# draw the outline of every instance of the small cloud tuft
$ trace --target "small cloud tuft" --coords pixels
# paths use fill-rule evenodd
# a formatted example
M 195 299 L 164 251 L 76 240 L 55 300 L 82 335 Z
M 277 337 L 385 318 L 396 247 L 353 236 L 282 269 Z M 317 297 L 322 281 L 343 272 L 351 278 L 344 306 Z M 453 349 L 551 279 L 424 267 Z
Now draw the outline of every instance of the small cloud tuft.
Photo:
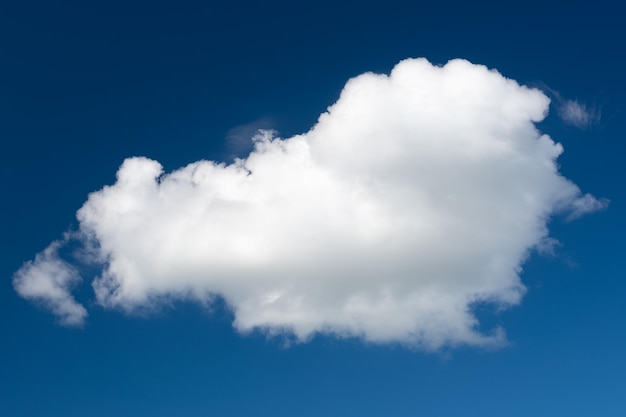
M 576 100 L 561 100 L 559 104 L 558 111 L 560 118 L 566 123 L 572 126 L 582 129 L 586 129 L 600 121 L 600 114 L 598 110 L 594 108 L 590 108 L 586 105 Z
M 226 145 L 227 151 L 231 153 L 231 156 L 241 156 L 250 152 L 253 148 L 254 138 L 262 131 L 273 131 L 272 128 L 273 122 L 268 118 L 261 118 L 251 122 L 233 127 L 228 132 L 226 136 Z
M 543 92 L 522 86 L 495 71 L 460 59 L 436 67 L 423 58 L 401 61 L 390 74 L 365 73 L 348 81 L 339 98 L 307 133 L 281 139 L 257 123 L 233 129 L 229 136 L 232 150 L 245 141 L 250 153 L 230 164 L 201 160 L 165 174 L 159 162 L 145 158 L 128 158 L 119 169 L 116 182 L 91 194 L 77 213 L 80 229 L 73 238 L 86 243 L 90 257 L 102 263 L 99 276 L 91 282 L 97 302 L 104 308 L 133 312 L 148 311 L 159 303 L 181 298 L 207 304 L 221 298 L 233 313 L 233 325 L 239 333 L 262 332 L 303 343 L 321 333 L 341 338 L 356 337 L 371 343 L 400 343 L 429 350 L 461 345 L 489 347 L 506 345 L 503 328 L 482 331 L 473 306 L 487 302 L 501 309 L 518 304 L 526 291 L 519 272 L 531 249 L 550 254 L 556 246 L 547 229 L 550 216 L 564 211 L 572 219 L 607 206 L 608 200 L 598 200 L 561 175 L 556 161 L 564 148 L 538 130 L 536 124 L 546 116 L 550 101 Z M 64 242 L 55 242 L 15 274 L 14 285 L 20 296 L 43 303 L 66 325 L 81 325 L 88 313 L 69 293 L 80 279 L 74 267 L 59 257 L 58 249 Z M 586 113 L 575 107 L 567 116 L 581 125 Z
M 587 193 L 573 201 L 571 205 L 571 212 L 566 219 L 570 221 L 581 217 L 587 214 L 603 210 L 607 208 L 611 200 L 605 198 L 599 199 L 596 198 L 590 194 Z
M 41 304 L 55 315 L 61 325 L 68 326 L 82 327 L 88 314 L 85 308 L 75 300 L 70 291 L 81 279 L 76 269 L 59 257 L 58 250 L 66 241 L 54 241 L 45 250 L 35 256 L 35 260 L 27 262 L 15 274 L 13 278 L 13 284 L 17 293 L 24 298 Z

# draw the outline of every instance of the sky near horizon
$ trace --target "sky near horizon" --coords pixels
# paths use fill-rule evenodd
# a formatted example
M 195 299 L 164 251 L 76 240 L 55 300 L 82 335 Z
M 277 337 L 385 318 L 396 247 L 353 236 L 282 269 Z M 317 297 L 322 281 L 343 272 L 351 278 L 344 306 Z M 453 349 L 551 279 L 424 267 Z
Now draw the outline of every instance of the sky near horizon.
M 392 1 L 384 5 L 362 2 L 293 4 L 282 2 L 224 4 L 145 2 L 94 4 L 51 2 L 0 6 L 3 64 L 0 135 L 2 139 L 3 240 L 0 335 L 0 414 L 13 416 L 250 415 L 358 416 L 469 415 L 623 415 L 626 336 L 622 252 L 623 217 L 624 81 L 622 6 L 608 2 L 496 4 L 492 3 L 424 5 Z

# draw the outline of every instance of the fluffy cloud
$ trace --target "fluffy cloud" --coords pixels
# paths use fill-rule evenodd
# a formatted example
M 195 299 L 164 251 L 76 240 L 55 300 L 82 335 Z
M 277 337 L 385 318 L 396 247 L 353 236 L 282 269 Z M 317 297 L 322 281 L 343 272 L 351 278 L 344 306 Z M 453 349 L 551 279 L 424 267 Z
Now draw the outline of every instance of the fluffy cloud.
M 556 161 L 563 148 L 534 127 L 546 115 L 550 100 L 539 90 L 526 88 L 492 70 L 458 59 L 438 68 L 424 59 L 401 61 L 389 75 L 367 73 L 350 80 L 337 100 L 309 132 L 281 140 L 264 131 L 254 138 L 254 151 L 229 165 L 203 160 L 165 174 L 158 162 L 143 157 L 126 159 L 118 171 L 116 183 L 91 194 L 77 214 L 81 238 L 94 252 L 103 272 L 91 282 L 99 305 L 128 312 L 149 309 L 173 297 L 208 303 L 219 295 L 233 311 L 235 328 L 244 333 L 258 328 L 270 334 L 290 334 L 303 342 L 318 332 L 379 343 L 398 342 L 428 349 L 460 344 L 485 346 L 503 343 L 505 336 L 500 328 L 482 333 L 471 308 L 477 303 L 493 303 L 500 308 L 518 304 L 526 289 L 520 279 L 521 266 L 531 250 L 544 248 L 551 241 L 546 225 L 550 217 L 559 212 L 573 217 L 605 206 L 559 174 Z M 15 287 L 22 296 L 41 299 L 67 324 L 81 323 L 87 312 L 69 296 L 69 288 L 78 277 L 51 247 L 15 274 Z

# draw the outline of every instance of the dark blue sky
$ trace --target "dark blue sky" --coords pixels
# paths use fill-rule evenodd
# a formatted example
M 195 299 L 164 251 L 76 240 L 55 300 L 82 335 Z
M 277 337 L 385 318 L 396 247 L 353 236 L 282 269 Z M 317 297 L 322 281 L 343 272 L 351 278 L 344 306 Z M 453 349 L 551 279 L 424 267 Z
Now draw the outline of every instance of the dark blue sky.
M 250 416 L 363 416 L 468 415 L 472 416 L 587 415 L 624 416 L 626 326 L 624 249 L 624 108 L 625 82 L 623 5 L 600 1 L 487 3 L 351 2 L 170 2 L 23 2 L 0 4 L 0 102 L 2 255 L 0 259 L 0 416 Z M 230 160 L 237 150 L 226 142 L 231 129 L 260 120 L 286 136 L 306 131 L 337 97 L 347 79 L 366 71 L 387 72 L 401 59 L 421 56 L 440 64 L 457 57 L 492 67 L 523 84 L 556 91 L 564 97 L 597 107 L 602 118 L 587 130 L 567 126 L 552 113 L 539 127 L 566 148 L 559 160 L 562 173 L 586 191 L 612 200 L 608 209 L 569 223 L 557 218 L 550 223 L 551 234 L 563 243 L 556 258 L 532 256 L 524 266 L 523 280 L 529 290 L 521 304 L 504 312 L 478 311 L 485 323 L 503 325 L 512 344 L 494 351 L 463 347 L 430 354 L 397 346 L 379 346 L 324 337 L 285 350 L 278 341 L 259 335 L 241 336 L 232 330 L 230 313 L 218 308 L 212 314 L 195 305 L 182 303 L 151 318 L 130 317 L 89 304 L 90 318 L 84 330 L 58 327 L 49 313 L 18 297 L 11 285 L 12 274 L 65 230 L 76 226 L 75 213 L 89 193 L 113 182 L 117 168 L 125 157 L 140 155 L 159 160 L 168 171 L 199 159 Z M 93 299 L 89 288 L 80 288 L 82 300 Z

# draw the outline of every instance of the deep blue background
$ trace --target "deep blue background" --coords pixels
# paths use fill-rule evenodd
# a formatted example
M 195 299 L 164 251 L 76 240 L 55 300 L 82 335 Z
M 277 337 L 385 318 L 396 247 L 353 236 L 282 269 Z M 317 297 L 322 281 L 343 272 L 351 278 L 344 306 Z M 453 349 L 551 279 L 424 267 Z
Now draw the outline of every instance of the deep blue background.
M 618 2 L 572 1 L 567 4 L 536 2 L 338 2 L 90 2 L 1 2 L 0 7 L 0 213 L 2 237 L 0 251 L 0 415 L 5 416 L 323 416 L 459 416 L 559 416 L 625 416 L 626 282 L 622 256 L 625 246 L 624 139 L 625 11 Z M 553 235 L 564 243 L 556 259 L 531 257 L 522 276 L 529 289 L 522 305 L 503 313 L 479 312 L 486 322 L 504 325 L 512 345 L 494 352 L 463 348 L 428 355 L 393 346 L 378 347 L 324 338 L 284 350 L 279 341 L 234 334 L 227 311 L 208 312 L 187 303 L 149 319 L 122 316 L 90 304 L 88 287 L 83 289 L 91 315 L 84 330 L 56 326 L 51 315 L 16 296 L 10 278 L 21 264 L 77 223 L 73 215 L 89 193 L 113 182 L 116 169 L 126 156 L 143 155 L 159 160 L 168 171 L 199 159 L 227 160 L 233 156 L 226 139 L 231 128 L 263 119 L 285 136 L 309 130 L 321 112 L 334 102 L 347 79 L 365 71 L 389 71 L 399 59 L 423 56 L 438 64 L 459 56 L 486 65 L 531 86 L 548 86 L 566 97 L 599 106 L 603 119 L 585 132 L 566 126 L 552 114 L 540 127 L 565 146 L 560 170 L 586 191 L 612 199 L 609 209 L 568 224 L 557 218 L 550 224 Z

